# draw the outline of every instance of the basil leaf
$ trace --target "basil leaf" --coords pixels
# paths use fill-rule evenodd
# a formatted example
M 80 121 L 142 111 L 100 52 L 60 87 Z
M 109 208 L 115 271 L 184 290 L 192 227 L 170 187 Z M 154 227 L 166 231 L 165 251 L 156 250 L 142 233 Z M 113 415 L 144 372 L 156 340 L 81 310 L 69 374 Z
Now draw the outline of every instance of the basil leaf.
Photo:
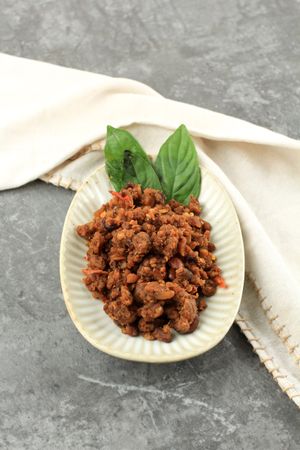
M 107 137 L 104 151 L 106 166 L 106 170 L 112 184 L 117 192 L 119 191 L 129 182 L 141 185 L 143 189 L 149 187 L 162 190 L 162 187 L 157 175 L 147 155 L 138 142 L 128 131 L 107 126 Z
M 188 204 L 191 195 L 198 197 L 200 193 L 201 181 L 201 173 L 197 153 L 193 142 L 185 126 L 181 125 L 167 140 L 161 147 L 155 163 L 155 168 L 161 182 L 162 188 L 167 201 L 174 199 L 183 204 Z

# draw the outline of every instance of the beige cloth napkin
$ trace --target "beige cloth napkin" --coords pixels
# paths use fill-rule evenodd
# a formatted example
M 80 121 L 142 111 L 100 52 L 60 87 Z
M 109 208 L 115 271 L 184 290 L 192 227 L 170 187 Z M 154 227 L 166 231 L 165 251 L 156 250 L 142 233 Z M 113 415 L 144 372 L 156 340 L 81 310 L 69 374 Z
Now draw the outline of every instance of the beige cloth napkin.
M 60 186 L 76 189 L 82 180 L 103 161 L 103 140 L 107 124 L 126 127 L 133 131 L 148 152 L 155 152 L 169 132 L 184 122 L 198 144 L 200 160 L 221 180 L 233 199 L 241 222 L 245 244 L 246 262 L 246 281 L 241 307 L 236 320 L 264 364 L 284 392 L 300 407 L 300 215 L 300 142 L 240 120 L 194 106 L 165 99 L 147 86 L 131 80 L 113 78 L 0 54 L 0 189 L 14 188 L 39 177 Z

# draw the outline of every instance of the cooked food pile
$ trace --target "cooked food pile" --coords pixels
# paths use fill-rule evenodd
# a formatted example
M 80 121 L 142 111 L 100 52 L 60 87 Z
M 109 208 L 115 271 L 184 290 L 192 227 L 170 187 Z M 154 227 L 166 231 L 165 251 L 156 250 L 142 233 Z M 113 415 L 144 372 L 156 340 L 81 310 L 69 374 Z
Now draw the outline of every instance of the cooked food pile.
M 77 233 L 87 241 L 88 249 L 86 258 L 88 267 L 83 270 L 85 277 L 83 281 L 95 299 L 104 301 L 104 310 L 121 329 L 123 333 L 133 336 L 142 335 L 147 339 L 168 342 L 172 341 L 172 328 L 179 333 L 191 333 L 196 329 L 199 321 L 199 312 L 206 308 L 205 298 L 214 295 L 218 285 L 225 288 L 225 284 L 213 253 L 215 246 L 210 240 L 211 225 L 200 217 L 201 208 L 197 199 L 192 195 L 188 206 L 171 199 L 167 204 L 162 191 L 151 188 L 142 189 L 140 185 L 130 183 L 119 192 L 112 192 L 112 199 L 95 212 L 91 222 L 77 227 Z

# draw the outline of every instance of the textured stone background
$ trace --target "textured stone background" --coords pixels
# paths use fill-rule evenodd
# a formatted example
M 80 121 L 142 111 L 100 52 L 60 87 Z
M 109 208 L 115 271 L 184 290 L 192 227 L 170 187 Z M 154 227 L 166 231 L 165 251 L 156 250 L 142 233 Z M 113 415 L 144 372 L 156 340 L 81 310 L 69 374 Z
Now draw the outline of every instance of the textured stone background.
M 0 193 L 0 334 L 0 447 L 4 449 L 144 449 L 254 449 L 291 450 L 300 448 L 300 424 L 299 411 L 278 388 L 237 328 L 233 327 L 222 343 L 204 356 L 185 362 L 168 365 L 137 364 L 114 359 L 94 349 L 78 334 L 67 315 L 60 289 L 58 269 L 59 240 L 64 217 L 74 193 L 36 182 L 16 190 Z M 0 0 L 0 51 L 111 75 L 134 78 L 146 82 L 166 96 L 203 106 L 243 118 L 300 139 L 300 0 L 204 0 L 166 1 L 60 0 Z

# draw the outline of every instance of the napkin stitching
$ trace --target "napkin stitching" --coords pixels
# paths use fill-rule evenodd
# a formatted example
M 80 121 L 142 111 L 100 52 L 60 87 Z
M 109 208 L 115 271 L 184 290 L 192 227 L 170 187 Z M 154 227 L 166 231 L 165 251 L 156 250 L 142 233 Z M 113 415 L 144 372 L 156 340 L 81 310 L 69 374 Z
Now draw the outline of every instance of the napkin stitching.
M 56 185 L 56 183 L 60 183 L 61 178 L 63 183 L 57 185 L 64 187 L 69 190 L 70 186 L 66 187 L 65 185 L 71 185 L 73 181 L 78 184 L 79 187 L 81 183 L 82 185 L 82 180 L 76 180 L 71 177 L 62 179 L 62 175 L 60 175 L 60 179 L 56 182 L 56 177 L 58 177 L 57 172 L 62 169 L 66 167 L 69 163 L 75 161 L 83 156 L 88 153 L 98 152 L 104 150 L 104 145 L 103 140 L 98 140 L 83 147 L 73 155 L 60 164 L 58 165 L 48 172 L 39 177 L 42 180 L 47 183 L 51 183 Z M 78 187 L 73 189 L 72 187 L 70 188 L 74 190 L 78 189 Z
M 262 308 L 265 313 L 269 323 L 272 329 L 281 340 L 288 349 L 288 354 L 292 356 L 297 366 L 300 366 L 300 355 L 295 350 L 299 347 L 299 343 L 292 344 L 288 342 L 293 336 L 288 333 L 286 324 L 279 324 L 279 315 L 271 316 L 272 305 L 267 302 L 267 297 L 262 295 L 262 288 L 258 286 L 257 282 L 254 276 L 251 272 L 246 271 L 246 276 L 248 280 L 252 282 L 253 286 L 258 298 Z M 282 337 L 282 332 L 285 328 L 286 334 Z
M 62 177 L 61 175 L 55 174 L 49 176 L 49 174 L 46 174 L 42 176 L 41 175 L 40 179 L 45 182 L 49 184 L 50 183 L 56 186 L 61 187 L 75 191 L 79 188 L 82 183 L 82 180 L 78 180 L 72 177 Z
M 247 319 L 244 318 L 239 312 L 235 320 L 245 335 L 247 339 L 251 344 L 254 350 L 257 354 L 260 360 L 265 366 L 268 371 L 269 372 L 285 394 L 300 408 L 300 404 L 297 398 L 300 397 L 300 392 L 296 389 L 295 384 L 290 382 L 288 375 L 282 373 L 280 368 L 274 364 L 274 357 L 270 356 L 261 342 L 260 339 L 255 336 L 253 328 L 250 325 Z

